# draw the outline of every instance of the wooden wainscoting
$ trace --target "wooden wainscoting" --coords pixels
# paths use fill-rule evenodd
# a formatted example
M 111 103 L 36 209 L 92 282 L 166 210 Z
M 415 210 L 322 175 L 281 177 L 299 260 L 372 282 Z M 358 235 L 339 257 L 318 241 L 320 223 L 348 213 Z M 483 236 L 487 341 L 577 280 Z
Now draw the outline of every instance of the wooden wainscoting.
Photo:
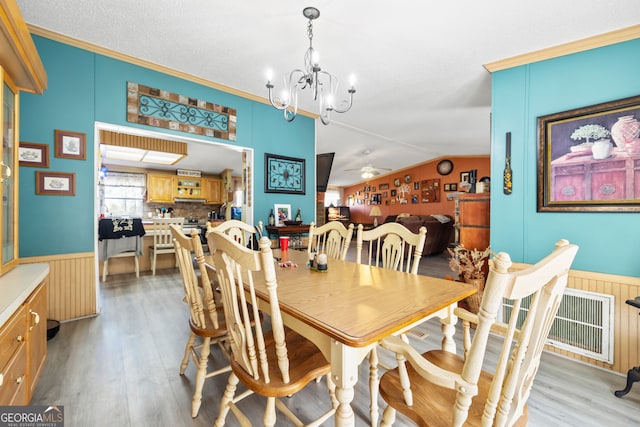
M 640 278 L 583 271 L 571 270 L 569 275 L 568 286 L 570 288 L 614 296 L 614 337 L 613 364 L 607 363 L 551 346 L 546 346 L 547 350 L 593 365 L 625 374 L 631 368 L 640 364 L 640 321 L 639 310 L 625 303 L 625 301 L 640 295 Z M 530 266 L 526 264 L 514 263 L 513 269 L 520 270 Z
M 79 253 L 36 257 L 20 258 L 20 264 L 39 263 L 48 263 L 50 267 L 48 286 L 48 318 L 61 321 L 90 316 L 97 314 L 95 255 L 92 251 L 87 253 Z

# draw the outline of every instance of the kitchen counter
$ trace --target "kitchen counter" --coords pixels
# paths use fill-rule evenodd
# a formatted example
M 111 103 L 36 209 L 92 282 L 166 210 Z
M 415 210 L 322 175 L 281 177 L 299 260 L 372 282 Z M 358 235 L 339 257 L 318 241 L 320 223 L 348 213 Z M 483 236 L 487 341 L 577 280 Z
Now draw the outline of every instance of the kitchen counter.
M 3 325 L 24 302 L 40 283 L 46 278 L 49 273 L 49 264 L 43 263 L 21 264 L 0 278 L 0 325 Z

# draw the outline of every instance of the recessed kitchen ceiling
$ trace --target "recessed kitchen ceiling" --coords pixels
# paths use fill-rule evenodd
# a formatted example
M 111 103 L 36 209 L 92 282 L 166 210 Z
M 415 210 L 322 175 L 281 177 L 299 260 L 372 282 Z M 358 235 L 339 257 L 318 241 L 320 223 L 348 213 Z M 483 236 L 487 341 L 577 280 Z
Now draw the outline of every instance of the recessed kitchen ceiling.
M 108 166 L 123 166 L 150 169 L 177 171 L 177 169 L 196 170 L 205 174 L 220 175 L 224 169 L 231 169 L 234 176 L 240 176 L 242 171 L 242 154 L 243 148 L 220 143 L 202 141 L 194 138 L 184 137 L 143 129 L 102 123 L 96 123 L 96 142 L 101 148 L 102 162 Z M 157 139 L 186 145 L 186 155 L 180 155 L 180 159 L 173 163 L 160 163 L 159 160 L 149 161 L 149 157 L 138 160 L 142 154 L 165 157 L 171 154 L 128 147 L 123 152 L 122 147 L 103 144 L 100 138 L 105 136 L 105 131 L 116 134 L 129 135 L 133 137 Z M 114 155 L 120 154 L 119 158 L 108 158 L 105 154 L 114 149 L 117 149 Z

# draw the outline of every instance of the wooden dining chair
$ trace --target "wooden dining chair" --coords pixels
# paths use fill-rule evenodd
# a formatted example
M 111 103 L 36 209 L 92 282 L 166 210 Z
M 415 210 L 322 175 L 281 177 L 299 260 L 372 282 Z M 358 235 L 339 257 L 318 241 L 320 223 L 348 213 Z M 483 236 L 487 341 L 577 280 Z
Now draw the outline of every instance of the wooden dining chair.
M 356 263 L 363 263 L 362 252 L 365 241 L 366 243 L 367 264 L 389 269 L 415 274 L 417 273 L 426 237 L 426 227 L 420 227 L 418 233 L 414 233 L 401 224 L 390 221 L 370 230 L 364 231 L 362 224 L 358 224 L 356 247 Z
M 389 406 L 384 411 L 381 426 L 392 426 L 397 410 L 421 426 L 503 426 L 526 425 L 528 417 L 526 401 L 530 394 L 534 378 L 539 366 L 541 354 L 567 284 L 568 271 L 579 248 L 562 239 L 557 243 L 554 251 L 536 264 L 521 271 L 509 272 L 512 260 L 504 251 L 493 258 L 484 291 L 479 314 L 473 314 L 459 307 L 454 312 L 463 320 L 465 357 L 440 350 L 429 351 L 421 355 L 412 347 L 398 337 L 386 337 L 380 345 L 404 356 L 408 362 L 409 382 L 403 385 L 397 369 L 386 372 L 380 380 L 380 393 Z M 482 369 L 491 332 L 502 340 L 496 367 L 490 371 Z M 404 388 L 408 386 L 413 397 L 413 404 L 406 404 Z M 470 323 L 477 325 L 471 340 Z M 496 316 L 501 313 L 506 322 L 496 321 Z M 507 299 L 511 308 L 501 307 Z
M 153 218 L 153 245 L 149 247 L 150 251 L 150 257 L 152 273 L 155 277 L 156 272 L 157 256 L 161 254 L 174 254 L 175 252 L 170 226 L 173 225 L 180 227 L 184 224 L 184 218 Z M 177 264 L 177 257 L 176 259 L 176 266 Z
M 202 391 L 205 379 L 212 377 L 231 370 L 230 365 L 226 364 L 222 368 L 207 372 L 211 345 L 218 345 L 227 359 L 229 359 L 228 349 L 225 341 L 227 337 L 227 331 L 222 310 L 218 306 L 212 286 L 209 273 L 206 267 L 203 251 L 198 230 L 193 228 L 191 236 L 185 236 L 180 226 L 170 225 L 176 255 L 185 291 L 185 299 L 189 306 L 190 314 L 189 323 L 190 333 L 180 367 L 180 375 L 184 375 L 191 357 L 197 368 L 196 383 L 192 403 L 192 417 L 197 417 L 202 399 Z M 195 270 L 193 259 L 194 257 L 199 271 Z M 198 337 L 203 342 L 196 344 Z
M 380 225 L 373 229 L 364 231 L 362 224 L 358 224 L 356 244 L 356 262 L 360 265 L 363 261 L 362 251 L 366 241 L 365 262 L 369 265 L 413 274 L 417 274 L 426 236 L 426 227 L 420 227 L 418 233 L 413 233 L 402 224 L 391 222 Z M 378 369 L 379 363 L 376 346 L 370 352 L 367 358 L 369 363 L 370 409 L 370 416 L 371 426 L 377 426 L 378 418 L 378 386 L 379 382 Z M 407 375 L 403 357 L 397 356 L 398 368 L 406 381 Z M 407 341 L 406 335 L 402 335 L 402 339 Z
M 227 220 L 216 226 L 207 226 L 207 235 L 214 230 L 224 233 L 243 246 L 248 247 L 257 251 L 257 239 L 262 235 L 261 224 L 260 221 L 257 228 L 240 220 Z
M 309 242 L 307 250 L 310 255 L 312 252 L 321 253 L 325 253 L 329 258 L 345 260 L 347 253 L 353 234 L 354 224 L 349 224 L 348 228 L 338 221 L 330 221 L 325 224 L 320 226 L 315 226 L 314 222 L 311 222 L 308 235 L 309 237 Z
M 317 420 L 308 425 L 320 425 L 334 413 L 338 403 L 335 397 L 335 387 L 330 377 L 330 365 L 317 347 L 309 340 L 283 325 L 278 299 L 276 270 L 270 241 L 266 236 L 259 239 L 259 251 L 254 251 L 243 246 L 224 233 L 215 230 L 207 235 L 220 286 L 232 353 L 231 365 L 232 369 L 221 403 L 220 412 L 214 425 L 223 427 L 228 411 L 232 410 L 242 425 L 251 425 L 250 421 L 238 408 L 237 403 L 250 394 L 255 393 L 267 398 L 263 421 L 265 426 L 273 426 L 276 422 L 276 407 L 297 425 L 304 425 L 278 398 L 293 395 L 318 377 L 326 375 L 332 407 Z M 269 297 L 270 325 L 251 321 L 259 318 L 255 286 L 265 284 Z M 240 381 L 248 390 L 236 397 L 235 392 Z

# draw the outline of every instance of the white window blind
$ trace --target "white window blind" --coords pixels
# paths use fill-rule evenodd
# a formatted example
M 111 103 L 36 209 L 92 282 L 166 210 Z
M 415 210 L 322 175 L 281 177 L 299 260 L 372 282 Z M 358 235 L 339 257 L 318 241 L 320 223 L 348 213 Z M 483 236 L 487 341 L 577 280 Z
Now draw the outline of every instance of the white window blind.
M 99 187 L 100 193 L 100 212 L 106 216 L 116 216 L 143 217 L 144 200 L 146 188 L 146 174 L 138 173 L 112 172 L 106 172 Z

